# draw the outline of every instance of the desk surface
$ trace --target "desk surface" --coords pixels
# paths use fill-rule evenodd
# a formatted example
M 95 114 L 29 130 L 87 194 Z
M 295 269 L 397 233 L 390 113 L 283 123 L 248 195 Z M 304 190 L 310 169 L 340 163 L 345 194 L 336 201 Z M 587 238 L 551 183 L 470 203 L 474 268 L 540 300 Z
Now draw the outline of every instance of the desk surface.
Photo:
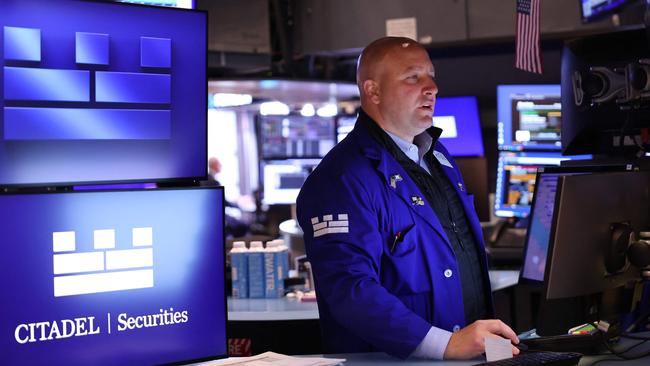
M 270 321 L 319 319 L 318 308 L 316 302 L 301 302 L 294 298 L 266 299 L 236 299 L 228 298 L 228 321 Z M 518 282 L 519 271 L 514 271 L 490 270 L 489 273 L 492 291 L 498 291 L 516 285 Z
M 342 358 L 347 359 L 343 366 L 372 366 L 376 365 L 395 366 L 434 365 L 447 366 L 471 366 L 485 361 L 481 360 L 461 361 L 446 361 L 424 360 L 403 360 L 392 357 L 384 353 L 358 353 L 354 354 L 346 354 L 318 355 L 318 357 L 337 358 Z M 620 359 L 616 359 L 612 361 L 604 361 L 598 362 L 598 366 L 611 366 L 615 365 L 636 366 L 647 366 L 650 362 L 650 357 L 641 359 L 624 361 Z M 579 366 L 588 366 L 601 359 L 610 358 L 616 358 L 612 356 L 583 356 L 579 362 Z M 199 364 L 196 366 L 218 366 L 227 360 L 217 360 Z

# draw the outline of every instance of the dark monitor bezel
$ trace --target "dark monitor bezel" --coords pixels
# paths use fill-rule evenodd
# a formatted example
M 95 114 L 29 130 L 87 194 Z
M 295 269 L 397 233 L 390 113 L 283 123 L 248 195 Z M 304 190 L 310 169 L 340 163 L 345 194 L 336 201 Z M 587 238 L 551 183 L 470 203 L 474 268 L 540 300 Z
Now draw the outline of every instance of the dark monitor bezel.
M 20 191 L 4 192 L 0 189 L 0 195 L 6 196 L 19 195 L 21 196 L 28 195 L 34 196 L 39 195 L 64 194 L 84 194 L 126 192 L 165 191 L 209 190 L 217 190 L 221 191 L 222 222 L 223 262 L 223 268 L 226 269 L 226 258 L 227 254 L 226 245 L 225 220 L 225 192 L 223 186 L 193 186 L 189 187 L 165 187 L 138 189 L 136 188 L 114 189 L 82 190 L 54 191 L 47 190 L 35 191 Z M 178 361 L 162 364 L 167 366 L 178 365 L 186 365 L 191 363 L 202 362 L 226 358 L 229 356 L 228 343 L 228 319 L 227 288 L 224 277 L 223 297 L 224 301 L 224 318 L 226 322 L 224 332 L 226 344 L 224 345 L 225 353 L 196 359 Z
M 522 256 L 522 266 L 519 272 L 519 282 L 517 283 L 528 285 L 532 287 L 545 290 L 548 273 L 548 268 L 550 263 L 547 259 L 544 271 L 544 280 L 536 280 L 524 276 L 524 267 L 526 263 L 526 258 L 528 251 L 532 223 L 533 209 L 537 202 L 539 185 L 538 182 L 541 174 L 564 174 L 568 175 L 597 173 L 616 172 L 633 171 L 633 166 L 626 164 L 620 165 L 595 165 L 591 166 L 587 165 L 574 166 L 544 167 L 538 169 L 533 197 L 531 204 L 531 209 L 528 218 L 528 227 L 527 227 Z M 552 219 L 552 223 L 549 235 L 549 243 L 546 255 L 548 259 L 551 255 L 552 246 L 551 243 L 555 233 L 555 220 L 557 212 L 554 210 Z M 558 204 L 560 197 L 556 194 L 554 198 L 554 207 Z

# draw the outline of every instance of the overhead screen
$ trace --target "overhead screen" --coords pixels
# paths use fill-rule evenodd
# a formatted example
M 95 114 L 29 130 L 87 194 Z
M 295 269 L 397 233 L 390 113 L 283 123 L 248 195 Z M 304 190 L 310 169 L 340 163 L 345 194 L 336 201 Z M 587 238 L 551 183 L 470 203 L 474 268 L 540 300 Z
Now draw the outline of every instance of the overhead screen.
M 222 357 L 226 357 L 226 304 L 224 282 L 223 188 L 215 187 L 165 190 L 109 191 L 0 195 L 0 231 L 4 253 L 0 258 L 0 275 L 3 279 L 3 291 L 11 300 L 1 302 L 0 343 L 3 364 L 66 366 L 85 365 L 150 365 Z
M 0 110 L 0 185 L 59 184 L 70 183 L 173 179 L 203 177 L 206 173 L 206 94 L 206 13 L 189 10 L 103 2 L 73 1 L 6 0 L 0 3 L 1 44 L 3 65 L 0 71 Z
M 625 5 L 628 4 L 639 1 L 640 0 L 581 0 L 581 12 L 583 21 L 589 21 L 604 17 L 605 16 L 610 15 Z

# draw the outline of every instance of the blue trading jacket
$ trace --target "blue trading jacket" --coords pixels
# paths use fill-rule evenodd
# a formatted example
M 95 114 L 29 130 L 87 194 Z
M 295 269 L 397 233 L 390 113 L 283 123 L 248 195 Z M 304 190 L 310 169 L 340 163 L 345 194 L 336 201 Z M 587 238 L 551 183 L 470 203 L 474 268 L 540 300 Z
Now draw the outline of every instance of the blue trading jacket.
M 362 123 L 357 123 L 353 131 L 327 155 L 306 181 L 297 200 L 298 220 L 303 230 L 307 254 L 313 269 L 325 348 L 328 353 L 383 351 L 401 358 L 407 358 L 420 343 L 432 325 L 452 332 L 465 326 L 461 284 L 453 249 L 436 215 L 416 185 L 395 159 L 372 138 Z M 456 189 L 464 207 L 473 233 L 479 243 L 485 283 L 489 283 L 481 229 L 473 204 L 473 196 L 467 193 L 458 168 L 442 145 L 437 141 L 433 148 L 445 156 L 450 167 L 441 162 L 441 167 Z

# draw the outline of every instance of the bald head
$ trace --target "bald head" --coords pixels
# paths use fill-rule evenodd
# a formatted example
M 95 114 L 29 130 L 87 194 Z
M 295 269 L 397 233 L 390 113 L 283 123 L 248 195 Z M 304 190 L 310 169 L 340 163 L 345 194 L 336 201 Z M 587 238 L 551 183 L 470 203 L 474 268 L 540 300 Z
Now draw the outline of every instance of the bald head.
M 438 90 L 435 81 L 435 71 L 426 49 L 412 39 L 401 37 L 384 37 L 369 44 L 363 51 L 359 59 L 357 70 L 357 82 L 360 92 L 361 106 L 365 113 L 373 119 L 380 127 L 389 132 L 393 133 L 407 141 L 412 141 L 414 136 L 423 132 L 426 128 L 431 127 L 436 95 Z
M 372 42 L 364 48 L 359 58 L 357 68 L 357 84 L 362 95 L 364 94 L 363 83 L 365 80 L 377 78 L 381 72 L 381 65 L 387 55 L 398 53 L 401 51 L 416 49 L 426 51 L 420 44 L 410 38 L 402 37 L 383 37 Z

